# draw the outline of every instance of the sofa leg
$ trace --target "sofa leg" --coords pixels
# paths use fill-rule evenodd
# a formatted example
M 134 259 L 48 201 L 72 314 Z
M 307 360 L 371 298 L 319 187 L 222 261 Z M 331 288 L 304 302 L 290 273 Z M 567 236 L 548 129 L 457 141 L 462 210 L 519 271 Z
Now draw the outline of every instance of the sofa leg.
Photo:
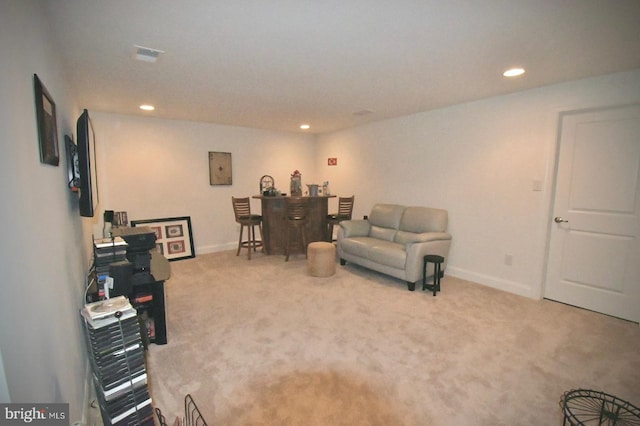
M 415 291 L 415 282 L 407 282 L 409 292 L 410 291 Z
M 340 265 L 343 266 L 346 264 L 346 260 L 345 260 L 341 258 L 340 261 Z

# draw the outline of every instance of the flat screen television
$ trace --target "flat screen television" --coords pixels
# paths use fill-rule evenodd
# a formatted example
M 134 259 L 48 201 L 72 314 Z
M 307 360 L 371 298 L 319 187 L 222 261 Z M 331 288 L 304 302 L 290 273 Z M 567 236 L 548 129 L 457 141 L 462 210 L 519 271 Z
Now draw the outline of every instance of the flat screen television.
M 90 117 L 87 109 L 85 109 L 77 121 L 77 140 L 78 168 L 80 179 L 79 190 L 80 194 L 79 201 L 79 205 L 80 215 L 84 217 L 93 217 L 99 201 L 98 196 L 97 168 L 96 155 L 95 135 Z

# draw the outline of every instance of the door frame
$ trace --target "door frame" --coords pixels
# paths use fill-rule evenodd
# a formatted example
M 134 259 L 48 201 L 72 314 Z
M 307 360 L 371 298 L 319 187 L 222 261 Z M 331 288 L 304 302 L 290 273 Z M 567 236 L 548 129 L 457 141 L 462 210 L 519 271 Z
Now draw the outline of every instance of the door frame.
M 629 102 L 631 103 L 609 104 L 600 106 L 582 107 L 560 107 L 554 108 L 549 114 L 555 116 L 554 140 L 550 147 L 546 170 L 546 180 L 543 209 L 544 213 L 540 219 L 540 230 L 544 229 L 544 257 L 542 265 L 541 280 L 538 290 L 537 299 L 541 300 L 545 299 L 549 261 L 552 228 L 553 224 L 551 219 L 554 214 L 559 162 L 561 143 L 562 130 L 561 126 L 563 118 L 568 115 L 598 112 L 603 112 L 626 107 L 640 106 L 639 102 Z M 579 309 L 585 309 L 587 308 L 576 307 Z

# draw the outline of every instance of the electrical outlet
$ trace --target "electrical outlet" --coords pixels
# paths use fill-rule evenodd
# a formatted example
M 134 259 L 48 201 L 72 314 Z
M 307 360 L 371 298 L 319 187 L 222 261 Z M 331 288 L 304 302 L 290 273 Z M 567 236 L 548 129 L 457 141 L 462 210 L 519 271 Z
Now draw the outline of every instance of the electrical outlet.
M 542 191 L 544 183 L 542 179 L 534 179 L 532 185 L 532 190 L 538 192 L 538 191 Z

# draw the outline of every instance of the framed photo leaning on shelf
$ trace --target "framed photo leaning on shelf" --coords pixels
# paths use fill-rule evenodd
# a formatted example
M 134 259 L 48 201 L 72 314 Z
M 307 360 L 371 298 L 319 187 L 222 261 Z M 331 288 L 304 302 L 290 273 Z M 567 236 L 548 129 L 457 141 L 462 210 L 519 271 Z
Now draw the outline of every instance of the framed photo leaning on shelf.
M 180 260 L 195 257 L 195 253 L 191 227 L 190 217 L 176 217 L 172 218 L 168 218 L 137 220 L 131 220 L 131 227 L 142 226 L 150 227 L 156 233 L 156 247 L 159 253 L 163 255 L 167 260 L 172 261 Z

